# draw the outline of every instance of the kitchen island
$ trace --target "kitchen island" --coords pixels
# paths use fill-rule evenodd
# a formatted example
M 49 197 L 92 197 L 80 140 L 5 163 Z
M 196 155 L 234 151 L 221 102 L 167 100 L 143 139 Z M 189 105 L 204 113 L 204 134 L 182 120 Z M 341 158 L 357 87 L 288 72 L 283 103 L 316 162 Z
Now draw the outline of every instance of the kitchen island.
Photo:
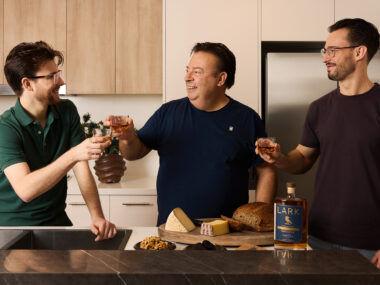
M 380 271 L 367 260 L 358 253 L 353 251 L 289 251 L 285 250 L 267 251 L 250 250 L 246 251 L 192 251 L 184 250 L 162 251 L 131 250 L 134 244 L 145 237 L 157 233 L 157 228 L 137 228 L 132 228 L 132 234 L 124 250 L 0 250 L 0 284 L 174 284 L 380 284 Z M 13 237 L 8 232 L 7 237 Z M 2 244 L 7 244 L 3 239 Z

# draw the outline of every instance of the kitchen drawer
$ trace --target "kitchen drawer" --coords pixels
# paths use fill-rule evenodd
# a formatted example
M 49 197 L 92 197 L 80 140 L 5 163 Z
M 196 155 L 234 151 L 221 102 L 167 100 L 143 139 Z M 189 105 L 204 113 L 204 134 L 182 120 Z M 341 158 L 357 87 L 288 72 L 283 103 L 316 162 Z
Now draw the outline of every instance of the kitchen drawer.
M 128 196 L 116 195 L 114 196 L 110 196 L 110 215 L 111 221 L 119 227 L 140 226 L 156 226 L 158 212 L 157 207 L 157 196 Z
M 71 220 L 74 226 L 80 226 L 87 227 L 91 225 L 92 223 L 89 211 L 85 202 L 82 195 L 67 195 L 66 204 L 67 204 L 66 209 L 67 214 Z M 100 195 L 100 200 L 103 212 L 106 219 L 109 220 L 109 195 Z

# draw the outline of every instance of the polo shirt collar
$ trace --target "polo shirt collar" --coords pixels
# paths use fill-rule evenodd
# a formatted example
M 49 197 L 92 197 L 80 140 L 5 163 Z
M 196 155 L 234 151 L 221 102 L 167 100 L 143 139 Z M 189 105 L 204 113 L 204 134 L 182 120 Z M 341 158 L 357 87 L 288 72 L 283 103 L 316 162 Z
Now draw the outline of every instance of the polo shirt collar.
M 33 121 L 33 120 L 25 111 L 22 107 L 20 103 L 20 99 L 18 98 L 16 102 L 16 104 L 14 108 L 15 112 L 15 115 L 18 121 L 24 126 L 26 126 L 32 123 Z
M 18 98 L 16 102 L 16 104 L 14 108 L 15 112 L 15 115 L 19 122 L 24 126 L 26 126 L 34 122 L 34 121 L 25 111 L 21 106 L 19 98 Z M 48 109 L 47 123 L 50 123 L 55 119 L 59 119 L 59 115 L 57 111 L 55 106 L 51 105 L 48 108 Z M 52 115 L 54 119 L 53 120 L 49 118 L 51 117 Z

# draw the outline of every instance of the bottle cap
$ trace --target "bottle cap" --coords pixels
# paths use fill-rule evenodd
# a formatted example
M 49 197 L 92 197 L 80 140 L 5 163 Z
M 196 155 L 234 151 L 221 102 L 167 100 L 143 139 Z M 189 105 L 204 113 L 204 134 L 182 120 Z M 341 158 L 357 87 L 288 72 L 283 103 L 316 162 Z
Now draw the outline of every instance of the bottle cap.
M 287 193 L 290 194 L 295 194 L 295 190 L 296 184 L 295 182 L 288 182 L 286 183 L 287 187 Z

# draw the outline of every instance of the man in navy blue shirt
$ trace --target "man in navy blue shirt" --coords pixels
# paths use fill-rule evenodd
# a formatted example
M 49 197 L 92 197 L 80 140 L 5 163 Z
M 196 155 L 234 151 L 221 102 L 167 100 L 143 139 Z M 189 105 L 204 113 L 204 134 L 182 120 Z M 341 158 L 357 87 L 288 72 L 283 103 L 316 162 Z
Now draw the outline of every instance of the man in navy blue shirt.
M 192 56 L 186 68 L 185 80 L 187 92 L 187 97 L 163 104 L 137 133 L 134 130 L 133 119 L 122 117 L 130 128 L 113 134 L 119 138 L 120 151 L 127 160 L 135 160 L 143 157 L 153 149 L 157 150 L 160 158 L 160 165 L 157 180 L 158 210 L 158 225 L 165 222 L 170 212 L 176 207 L 180 207 L 192 218 L 208 218 L 223 215 L 230 216 L 237 207 L 248 202 L 248 169 L 253 166 L 257 175 L 256 201 L 272 202 L 275 194 L 276 178 L 274 167 L 262 160 L 255 152 L 254 142 L 257 138 L 267 136 L 258 113 L 226 95 L 225 90 L 233 86 L 236 66 L 235 55 L 222 43 L 206 43 L 197 43 L 192 50 Z M 113 116 L 109 116 L 104 125 L 110 125 Z

